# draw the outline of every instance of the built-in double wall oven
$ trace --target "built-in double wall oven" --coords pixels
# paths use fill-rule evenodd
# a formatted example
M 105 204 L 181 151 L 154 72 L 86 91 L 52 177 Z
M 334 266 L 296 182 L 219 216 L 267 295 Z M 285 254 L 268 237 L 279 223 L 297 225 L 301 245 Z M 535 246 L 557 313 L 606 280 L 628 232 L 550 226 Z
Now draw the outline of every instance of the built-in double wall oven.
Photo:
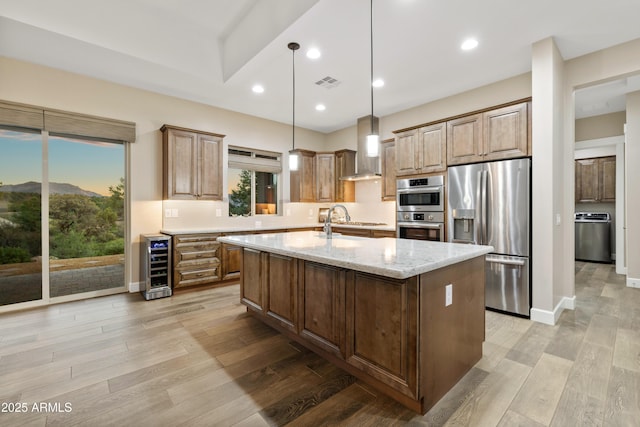
M 445 197 L 444 192 L 444 175 L 402 179 L 397 180 L 396 196 L 397 200 L 397 238 L 437 241 L 444 241 L 444 225 L 445 221 L 444 214 Z

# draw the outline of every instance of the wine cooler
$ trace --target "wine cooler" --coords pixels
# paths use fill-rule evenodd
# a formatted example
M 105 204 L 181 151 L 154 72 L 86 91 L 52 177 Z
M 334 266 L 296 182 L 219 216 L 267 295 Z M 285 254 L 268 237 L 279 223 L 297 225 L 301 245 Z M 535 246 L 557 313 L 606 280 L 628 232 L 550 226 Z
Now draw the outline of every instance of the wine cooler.
M 172 295 L 171 280 L 171 255 L 172 251 L 171 244 L 171 236 L 160 234 L 143 234 L 141 237 L 141 254 L 140 261 L 141 267 L 140 290 L 145 299 L 148 300 L 170 296 Z

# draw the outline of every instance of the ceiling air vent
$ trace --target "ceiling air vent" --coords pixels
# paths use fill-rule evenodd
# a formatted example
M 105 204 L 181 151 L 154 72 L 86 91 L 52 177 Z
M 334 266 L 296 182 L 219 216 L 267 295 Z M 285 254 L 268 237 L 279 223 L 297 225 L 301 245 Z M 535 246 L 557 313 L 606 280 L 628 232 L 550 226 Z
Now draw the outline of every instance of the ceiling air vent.
M 341 82 L 334 78 L 329 76 L 327 76 L 315 82 L 316 85 L 329 89 L 331 89 L 339 85 Z

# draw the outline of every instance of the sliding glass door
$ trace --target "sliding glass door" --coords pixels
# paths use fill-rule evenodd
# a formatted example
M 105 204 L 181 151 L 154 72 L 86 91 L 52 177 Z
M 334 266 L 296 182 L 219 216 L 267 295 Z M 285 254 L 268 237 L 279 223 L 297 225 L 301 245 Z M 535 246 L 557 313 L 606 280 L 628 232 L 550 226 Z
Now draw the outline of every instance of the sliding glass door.
M 0 306 L 52 298 L 93 296 L 125 290 L 125 171 L 125 144 L 92 141 L 52 136 L 42 133 L 29 133 L 0 129 Z
M 125 228 L 124 189 L 124 144 L 98 142 L 58 137 L 48 137 L 49 241 L 49 253 L 50 265 L 49 284 L 51 297 L 120 288 L 124 288 L 124 232 Z
M 42 299 L 41 193 L 42 171 L 42 138 L 40 133 L 28 133 L 4 130 L 0 130 L 0 306 L 38 300 Z

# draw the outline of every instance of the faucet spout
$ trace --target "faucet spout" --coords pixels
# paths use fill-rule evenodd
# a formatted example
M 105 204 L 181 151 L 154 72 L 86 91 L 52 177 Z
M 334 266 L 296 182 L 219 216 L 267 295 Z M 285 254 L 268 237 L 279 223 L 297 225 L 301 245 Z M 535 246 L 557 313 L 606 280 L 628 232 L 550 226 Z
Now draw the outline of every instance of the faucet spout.
M 346 221 L 349 222 L 351 221 L 351 218 L 346 207 L 340 204 L 337 204 L 330 207 L 327 214 L 323 228 L 325 234 L 327 239 L 332 238 L 331 219 L 332 214 L 336 208 L 341 208 L 344 212 Z

